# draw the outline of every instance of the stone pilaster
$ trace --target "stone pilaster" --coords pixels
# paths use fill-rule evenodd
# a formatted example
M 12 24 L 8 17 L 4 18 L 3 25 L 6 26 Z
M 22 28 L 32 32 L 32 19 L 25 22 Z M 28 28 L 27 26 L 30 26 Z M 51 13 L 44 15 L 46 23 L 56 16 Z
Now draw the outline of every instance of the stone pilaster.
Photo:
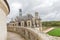
M 42 31 L 42 22 L 40 20 L 40 31 Z
M 36 27 L 35 20 L 35 18 L 31 19 L 33 20 L 33 26 Z

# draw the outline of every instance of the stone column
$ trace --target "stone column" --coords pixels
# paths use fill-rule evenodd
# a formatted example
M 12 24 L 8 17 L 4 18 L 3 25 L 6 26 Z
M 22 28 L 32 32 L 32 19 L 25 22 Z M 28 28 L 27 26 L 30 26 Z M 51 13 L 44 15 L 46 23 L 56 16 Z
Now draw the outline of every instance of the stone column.
M 7 35 L 7 31 L 6 22 L 6 16 L 2 9 L 0 7 L 0 40 L 6 40 Z
M 40 20 L 40 31 L 42 31 L 42 22 Z
M 30 27 L 32 27 L 32 21 L 30 19 Z
M 35 22 L 35 18 L 33 18 L 33 26 L 36 27 Z
M 27 22 L 27 28 L 28 26 L 28 20 Z
M 9 12 L 8 6 L 7 5 L 5 1 L 7 0 L 0 0 L 0 40 L 7 40 L 7 28 L 6 19 L 7 17 L 6 16 Z
M 21 27 L 24 27 L 24 21 L 21 21 Z
M 39 25 L 40 21 L 40 20 L 37 19 L 36 21 L 37 25 L 38 28 L 40 24 Z

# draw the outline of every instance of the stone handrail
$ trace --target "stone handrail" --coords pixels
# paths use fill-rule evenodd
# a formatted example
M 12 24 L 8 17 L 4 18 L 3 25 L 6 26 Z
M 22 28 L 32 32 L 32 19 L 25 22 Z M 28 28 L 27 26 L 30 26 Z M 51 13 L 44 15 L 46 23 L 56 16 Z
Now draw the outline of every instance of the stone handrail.
M 23 37 L 27 40 L 49 40 L 48 36 L 47 36 L 43 33 L 41 31 L 41 33 L 38 31 L 31 28 L 22 27 L 18 28 L 20 27 L 7 27 L 8 31 L 17 33 Z

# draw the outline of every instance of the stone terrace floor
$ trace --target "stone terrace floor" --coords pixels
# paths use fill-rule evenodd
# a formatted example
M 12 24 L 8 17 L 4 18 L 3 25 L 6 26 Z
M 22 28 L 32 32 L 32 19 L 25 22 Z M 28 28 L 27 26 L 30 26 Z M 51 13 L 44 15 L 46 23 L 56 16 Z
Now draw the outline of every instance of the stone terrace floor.
M 8 36 L 7 40 L 24 40 L 24 38 L 23 38 L 19 35 L 15 33 L 9 32 L 8 33 L 7 32 Z

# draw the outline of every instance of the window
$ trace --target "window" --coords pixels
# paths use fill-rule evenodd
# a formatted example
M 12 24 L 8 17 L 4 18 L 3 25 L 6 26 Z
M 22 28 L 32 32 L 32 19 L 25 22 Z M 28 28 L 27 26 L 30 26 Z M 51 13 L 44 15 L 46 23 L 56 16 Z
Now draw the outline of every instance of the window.
M 21 23 L 18 23 L 19 26 L 21 26 Z
M 24 21 L 22 21 L 21 24 L 21 26 L 24 26 Z
M 30 22 L 28 22 L 28 26 L 30 26 Z
M 16 27 L 16 24 L 15 25 Z
M 14 24 L 13 25 L 14 27 Z
M 27 23 L 25 21 L 25 26 L 27 26 Z

